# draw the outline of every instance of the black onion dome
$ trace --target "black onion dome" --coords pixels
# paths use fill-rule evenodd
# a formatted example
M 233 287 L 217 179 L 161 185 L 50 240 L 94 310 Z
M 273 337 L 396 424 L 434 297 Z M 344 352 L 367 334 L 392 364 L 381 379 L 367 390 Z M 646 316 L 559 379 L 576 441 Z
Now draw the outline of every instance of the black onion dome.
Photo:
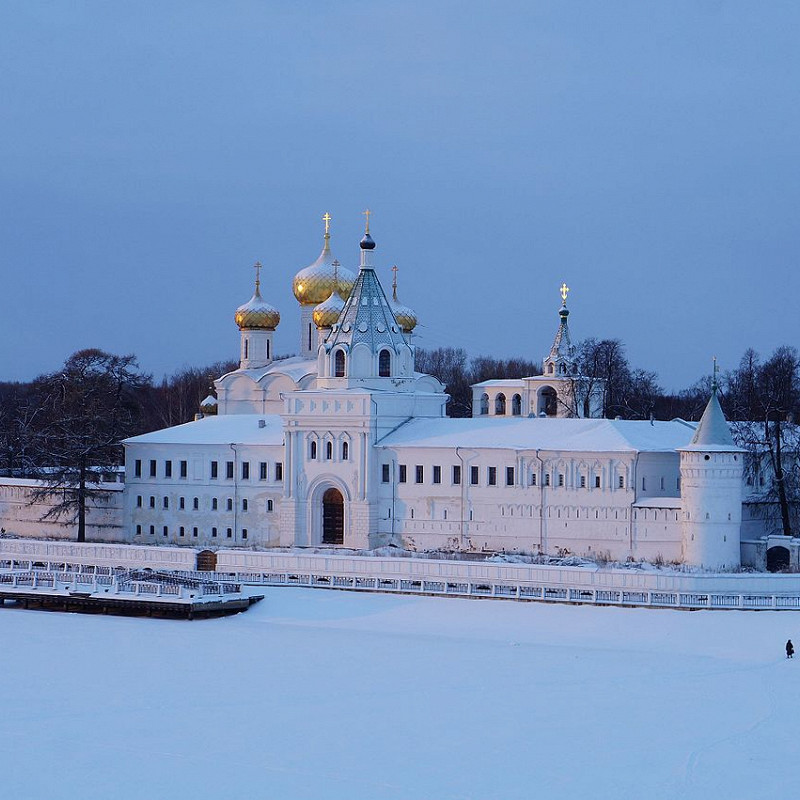
M 375 249 L 376 245 L 369 233 L 366 233 L 362 239 L 360 243 L 360 248 L 363 250 L 371 250 Z

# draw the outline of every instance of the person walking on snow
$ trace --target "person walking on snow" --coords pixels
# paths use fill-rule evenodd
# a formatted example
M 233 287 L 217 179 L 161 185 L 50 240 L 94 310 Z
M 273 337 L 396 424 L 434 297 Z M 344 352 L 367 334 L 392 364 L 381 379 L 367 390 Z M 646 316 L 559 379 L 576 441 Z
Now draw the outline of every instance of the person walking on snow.
M 794 648 L 790 638 L 785 645 L 786 653 L 786 658 L 793 658 Z

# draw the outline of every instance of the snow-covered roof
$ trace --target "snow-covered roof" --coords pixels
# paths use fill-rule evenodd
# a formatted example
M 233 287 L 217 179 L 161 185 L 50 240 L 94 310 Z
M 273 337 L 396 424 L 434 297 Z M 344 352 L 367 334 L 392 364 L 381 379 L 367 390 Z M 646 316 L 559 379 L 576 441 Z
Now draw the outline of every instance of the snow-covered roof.
M 733 440 L 730 429 L 719 402 L 716 392 L 713 392 L 706 407 L 690 443 L 681 449 L 691 451 L 734 451 L 739 450 Z
M 210 416 L 199 420 L 133 437 L 123 440 L 127 444 L 185 444 L 208 445 L 231 444 L 260 445 L 281 445 L 283 441 L 283 425 L 280 415 L 246 414 L 230 414 L 228 415 Z M 264 425 L 260 426 L 262 420 Z
M 386 436 L 378 444 L 391 447 L 494 448 L 533 450 L 592 452 L 666 452 L 687 446 L 694 429 L 681 421 L 638 421 L 595 419 L 510 418 L 505 419 L 478 417 L 462 419 L 441 418 L 412 420 Z
M 255 369 L 240 369 L 226 374 L 221 380 L 235 374 L 245 374 L 253 380 L 258 382 L 267 376 L 280 374 L 288 376 L 297 383 L 303 378 L 317 372 L 317 359 L 308 359 L 298 356 L 294 356 L 289 358 L 276 360 L 264 367 Z
M 472 388 L 488 386 L 504 386 L 517 387 L 521 386 L 523 379 L 519 378 L 520 379 L 490 379 L 472 385 Z

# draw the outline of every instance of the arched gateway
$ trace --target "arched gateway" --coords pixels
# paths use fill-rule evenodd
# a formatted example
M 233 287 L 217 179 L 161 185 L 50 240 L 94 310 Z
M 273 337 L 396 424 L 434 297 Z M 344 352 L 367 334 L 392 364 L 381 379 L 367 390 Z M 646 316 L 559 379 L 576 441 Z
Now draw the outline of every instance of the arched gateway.
M 344 544 L 344 500 L 340 491 L 335 488 L 329 488 L 324 493 L 322 499 L 322 544 Z

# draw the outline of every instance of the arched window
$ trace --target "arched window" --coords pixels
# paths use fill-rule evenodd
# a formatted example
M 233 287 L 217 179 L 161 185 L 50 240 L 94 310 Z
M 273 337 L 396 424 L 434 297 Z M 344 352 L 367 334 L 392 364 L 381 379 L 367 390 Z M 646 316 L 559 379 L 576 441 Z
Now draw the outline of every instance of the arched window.
M 521 415 L 521 396 L 518 394 L 514 394 L 512 398 L 512 415 L 517 416 Z
M 501 392 L 496 396 L 495 401 L 495 415 L 505 415 L 506 411 L 506 399 L 505 394 Z
M 326 444 L 326 460 L 333 460 L 333 443 L 329 440 Z
M 341 456 L 343 461 L 347 461 L 349 458 L 349 445 L 347 441 L 342 443 L 341 452 Z
M 489 397 L 487 393 L 483 393 L 481 397 L 480 406 L 480 415 L 488 415 L 489 411 Z
M 310 444 L 310 460 L 317 460 L 317 442 L 312 440 Z
M 337 350 L 334 357 L 334 377 L 345 377 L 345 353 L 341 350 Z
M 249 346 L 249 340 L 245 338 L 244 343 L 244 358 L 248 360 Z
M 553 374 L 554 372 L 554 364 L 550 363 L 548 366 L 548 372 L 549 374 Z
M 266 344 L 266 355 L 267 359 L 270 359 L 270 341 L 271 340 L 267 339 Z
M 389 377 L 391 373 L 391 356 L 389 350 L 384 349 L 379 352 L 379 377 Z

